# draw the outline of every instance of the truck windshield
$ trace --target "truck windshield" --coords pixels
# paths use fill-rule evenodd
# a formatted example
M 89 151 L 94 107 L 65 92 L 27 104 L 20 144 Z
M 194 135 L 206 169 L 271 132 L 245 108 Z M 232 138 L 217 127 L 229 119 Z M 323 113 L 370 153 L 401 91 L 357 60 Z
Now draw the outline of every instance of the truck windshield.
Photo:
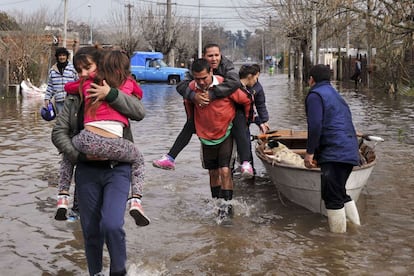
M 163 67 L 167 67 L 167 64 L 162 60 L 159 59 L 155 60 L 151 60 L 149 63 L 149 67 L 157 67 L 161 68 Z
M 167 65 L 163 60 L 159 60 L 156 62 L 158 62 L 160 67 L 167 67 Z

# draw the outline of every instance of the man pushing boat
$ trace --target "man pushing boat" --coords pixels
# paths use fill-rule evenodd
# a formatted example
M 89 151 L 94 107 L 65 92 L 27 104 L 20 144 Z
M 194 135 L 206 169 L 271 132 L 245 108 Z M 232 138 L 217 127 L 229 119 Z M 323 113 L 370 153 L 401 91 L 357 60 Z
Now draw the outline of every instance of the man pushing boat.
M 329 67 L 321 64 L 312 67 L 310 71 L 310 77 L 308 82 L 311 88 L 306 98 L 306 110 L 308 129 L 308 137 L 305 157 L 304 161 L 306 168 L 314 168 L 320 165 L 321 171 L 321 195 L 326 207 L 330 231 L 336 233 L 342 233 L 346 232 L 346 220 L 347 216 L 355 225 L 360 225 L 360 221 L 358 212 L 355 203 L 347 193 L 345 186 L 348 178 L 352 171 L 353 167 L 358 165 L 360 159 L 357 135 L 353 125 L 351 112 L 348 105 L 335 88 L 330 83 L 331 72 Z

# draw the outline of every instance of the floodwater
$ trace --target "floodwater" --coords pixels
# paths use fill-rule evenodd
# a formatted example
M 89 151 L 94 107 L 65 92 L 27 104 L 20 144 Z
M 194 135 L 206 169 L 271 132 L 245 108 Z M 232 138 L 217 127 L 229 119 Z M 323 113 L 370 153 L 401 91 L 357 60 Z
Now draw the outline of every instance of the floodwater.
M 138 228 L 127 213 L 126 218 L 129 275 L 408 275 L 414 273 L 414 112 L 414 98 L 390 96 L 381 92 L 365 90 L 355 91 L 351 82 L 349 88 L 339 87 L 351 108 L 356 128 L 362 132 L 383 137 L 386 141 L 376 145 L 378 162 L 357 204 L 360 212 L 362 227 L 350 227 L 345 235 L 328 233 L 327 218 L 304 209 L 281 197 L 270 181 L 260 161 L 256 159 L 258 176 L 254 182 L 241 180 L 235 175 L 235 215 L 231 225 L 217 225 L 215 205 L 210 198 L 208 173 L 200 167 L 199 143 L 195 136 L 178 158 L 175 172 L 152 168 L 151 161 L 167 152 L 184 123 L 185 117 L 181 98 L 175 91 L 175 87 L 162 84 L 142 84 L 147 115 L 143 121 L 132 123 L 136 144 L 144 154 L 146 162 L 146 182 L 143 205 L 152 222 L 148 227 Z M 0 103 L 0 200 L 1 204 L 0 225 L 0 275 L 86 275 L 87 271 L 79 223 L 54 221 L 56 183 L 60 157 L 49 139 L 53 122 L 44 122 L 39 115 L 40 102 L 3 99 Z M 305 92 L 285 75 L 263 75 L 260 79 L 265 88 L 272 129 L 285 128 L 306 129 L 303 103 Z M 108 255 L 105 251 L 105 270 L 108 274 Z M 257 128 L 252 125 L 252 132 L 257 134 Z

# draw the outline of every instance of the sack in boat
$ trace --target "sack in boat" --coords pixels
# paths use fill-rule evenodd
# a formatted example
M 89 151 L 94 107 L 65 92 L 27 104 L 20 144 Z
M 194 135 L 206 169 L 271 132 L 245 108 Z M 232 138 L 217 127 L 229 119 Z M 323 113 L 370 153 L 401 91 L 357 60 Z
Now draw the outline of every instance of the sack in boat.
M 41 112 L 41 116 L 44 120 L 49 121 L 50 121 L 56 118 L 56 111 L 54 107 L 53 103 L 49 102 L 48 106 L 46 107 L 42 107 Z
M 266 147 L 270 148 L 273 154 L 271 155 L 266 154 L 268 157 L 278 163 L 297 167 L 304 168 L 305 168 L 304 161 L 304 159 L 298 154 L 292 151 L 287 147 L 283 144 L 277 141 L 273 140 L 270 140 L 266 145 Z

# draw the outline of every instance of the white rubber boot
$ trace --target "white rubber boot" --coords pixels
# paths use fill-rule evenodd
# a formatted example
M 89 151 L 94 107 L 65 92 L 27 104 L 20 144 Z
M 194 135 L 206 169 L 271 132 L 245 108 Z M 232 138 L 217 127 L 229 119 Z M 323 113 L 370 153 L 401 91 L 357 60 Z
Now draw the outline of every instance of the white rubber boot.
M 345 233 L 346 231 L 346 219 L 345 208 L 342 208 L 337 210 L 327 209 L 327 214 L 330 231 L 334 233 Z
M 355 203 L 352 199 L 351 201 L 345 203 L 344 205 L 346 216 L 350 221 L 351 222 L 356 225 L 361 225 L 360 222 L 359 214 Z

